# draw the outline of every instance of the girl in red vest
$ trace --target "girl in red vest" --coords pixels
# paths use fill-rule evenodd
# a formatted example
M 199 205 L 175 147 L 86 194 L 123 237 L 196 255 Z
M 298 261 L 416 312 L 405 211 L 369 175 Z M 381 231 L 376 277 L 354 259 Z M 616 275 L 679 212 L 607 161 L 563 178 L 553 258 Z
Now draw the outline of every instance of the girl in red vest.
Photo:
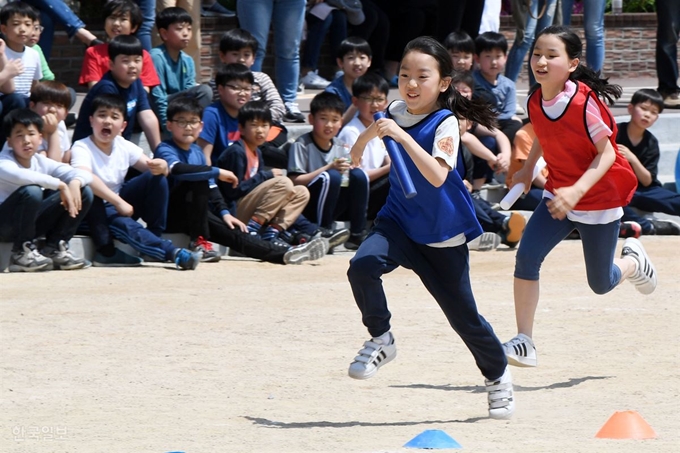
M 619 154 L 615 140 L 617 133 L 615 120 L 599 97 L 611 102 L 622 94 L 618 85 L 610 85 L 596 73 L 580 64 L 582 45 L 577 35 L 564 26 L 551 26 L 543 30 L 536 40 L 531 60 L 531 67 L 538 84 L 531 92 L 527 101 L 528 113 L 537 136 L 523 169 L 513 175 L 513 183 L 521 182 L 530 189 L 533 169 L 539 157 L 544 156 L 549 173 L 542 200 L 528 223 L 517 253 L 514 280 L 515 307 L 518 335 L 503 345 L 510 365 L 532 367 L 537 365 L 536 351 L 532 338 L 533 323 L 539 297 L 539 270 L 544 259 L 555 246 L 575 229 L 581 236 L 589 286 L 596 294 L 605 294 L 628 278 L 642 294 L 650 294 L 656 288 L 656 272 L 641 243 L 635 238 L 625 240 L 620 258 L 615 258 L 622 206 L 628 205 L 637 185 L 636 176 L 623 156 Z

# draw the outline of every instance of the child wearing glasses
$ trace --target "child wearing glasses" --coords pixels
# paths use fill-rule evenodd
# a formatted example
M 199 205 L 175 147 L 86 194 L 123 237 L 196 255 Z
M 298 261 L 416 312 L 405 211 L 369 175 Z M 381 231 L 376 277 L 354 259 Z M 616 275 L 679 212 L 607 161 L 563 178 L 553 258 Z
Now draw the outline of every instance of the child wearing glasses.
M 368 73 L 354 80 L 352 87 L 352 104 L 358 111 L 358 115 L 351 120 L 341 131 L 338 136 L 340 141 L 352 147 L 356 142 L 360 134 L 374 122 L 373 114 L 386 109 L 388 102 L 389 85 L 385 79 L 376 73 Z M 375 137 L 367 143 L 360 166 L 368 175 L 370 186 L 367 215 L 367 219 L 372 221 L 385 203 L 390 187 L 389 181 L 390 159 L 385 147 L 379 138 Z
M 223 66 L 216 74 L 215 81 L 219 95 L 219 100 L 213 103 L 205 109 L 203 116 L 203 129 L 199 136 L 197 143 L 202 149 L 208 165 L 212 165 L 224 150 L 240 138 L 237 116 L 241 107 L 251 100 L 254 78 L 252 73 L 245 65 L 238 63 L 231 63 Z

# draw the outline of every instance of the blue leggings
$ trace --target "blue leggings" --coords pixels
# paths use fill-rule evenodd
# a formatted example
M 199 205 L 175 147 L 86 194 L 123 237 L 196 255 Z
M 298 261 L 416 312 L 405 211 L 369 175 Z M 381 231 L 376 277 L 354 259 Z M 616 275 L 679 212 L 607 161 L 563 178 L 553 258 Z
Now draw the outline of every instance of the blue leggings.
M 613 263 L 619 231 L 619 220 L 606 224 L 593 225 L 574 222 L 566 218 L 562 220 L 557 220 L 551 217 L 544 198 L 533 213 L 527 225 L 517 252 L 514 277 L 521 279 L 535 281 L 539 280 L 539 274 L 540 268 L 545 258 L 552 249 L 575 229 L 580 233 L 584 254 L 588 283 L 591 289 L 597 294 L 605 294 L 617 286 L 621 279 L 621 270 Z

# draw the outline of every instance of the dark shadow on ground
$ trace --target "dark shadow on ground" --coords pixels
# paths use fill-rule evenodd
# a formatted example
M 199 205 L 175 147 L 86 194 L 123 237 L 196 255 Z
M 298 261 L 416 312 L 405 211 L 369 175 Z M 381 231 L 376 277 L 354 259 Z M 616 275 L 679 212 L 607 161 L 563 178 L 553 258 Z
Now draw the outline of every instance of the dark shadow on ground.
M 548 385 L 531 387 L 514 384 L 514 390 L 519 392 L 545 390 L 568 388 L 579 385 L 587 381 L 607 379 L 613 378 L 613 376 L 588 376 L 580 378 L 569 378 L 569 380 L 564 382 L 559 382 Z M 395 388 L 424 389 L 450 391 L 463 391 L 475 393 L 485 393 L 486 391 L 483 386 L 463 386 L 441 385 L 417 384 L 411 384 L 407 385 L 393 385 L 389 387 Z
M 374 427 L 403 426 L 431 425 L 436 424 L 465 423 L 474 423 L 488 418 L 486 417 L 478 417 L 461 420 L 431 420 L 413 421 L 391 422 L 368 422 L 356 421 L 338 422 L 324 421 L 302 422 L 285 422 L 277 421 L 256 417 L 244 416 L 245 419 L 253 422 L 253 424 L 265 427 L 285 429 L 327 428 Z

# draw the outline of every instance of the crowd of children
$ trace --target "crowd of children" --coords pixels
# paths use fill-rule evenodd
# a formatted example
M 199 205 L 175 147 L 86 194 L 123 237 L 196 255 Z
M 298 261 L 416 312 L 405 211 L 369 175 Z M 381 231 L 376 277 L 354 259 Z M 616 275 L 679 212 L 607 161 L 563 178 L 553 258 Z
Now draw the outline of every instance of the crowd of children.
M 518 119 L 515 84 L 503 75 L 509 44 L 500 33 L 486 32 L 473 39 L 463 32 L 453 32 L 441 43 L 429 37 L 414 38 L 405 48 L 397 76 L 400 99 L 388 103 L 389 83 L 371 68 L 371 47 L 364 39 L 349 37 L 338 44 L 337 62 L 342 73 L 311 101 L 309 117 L 290 116 L 268 74 L 251 71 L 259 44 L 249 32 L 235 28 L 222 35 L 219 54 L 222 65 L 211 83 L 199 85 L 193 59 L 183 52 L 192 38 L 192 16 L 182 8 L 171 7 L 159 12 L 155 23 L 163 44 L 147 52 L 134 34 L 142 22 L 139 6 L 131 0 L 109 0 L 104 9 L 107 43 L 95 43 L 86 51 L 79 83 L 89 89 L 79 110 L 71 141 L 65 122 L 74 100 L 73 90 L 58 82 L 36 43 L 40 33 L 39 14 L 23 1 L 11 2 L 0 9 L 0 141 L 0 241 L 12 243 L 9 272 L 82 269 L 91 266 L 139 266 L 144 262 L 169 262 L 186 271 L 222 259 L 213 242 L 228 247 L 234 254 L 287 265 L 319 259 L 341 244 L 356 252 L 347 274 L 363 321 L 371 336 L 348 368 L 351 378 L 368 379 L 397 355 L 381 276 L 403 265 L 420 277 L 471 352 L 485 380 L 491 418 L 509 418 L 515 408 L 509 365 L 536 367 L 533 323 L 538 302 L 539 271 L 545 256 L 563 239 L 576 233 L 582 239 L 588 282 L 595 293 L 605 294 L 628 278 L 643 295 L 656 289 L 656 270 L 638 239 L 641 234 L 680 234 L 676 222 L 642 216 L 640 210 L 680 215 L 680 194 L 664 188 L 658 179 L 659 143 L 649 130 L 664 109 L 664 99 L 654 90 L 638 90 L 629 103 L 630 121 L 617 125 L 603 101 L 620 97 L 621 90 L 581 64 L 581 41 L 568 27 L 550 26 L 539 32 L 529 61 L 537 83 L 527 99 L 528 122 Z M 469 249 L 491 250 L 501 244 L 517 249 L 514 288 L 518 335 L 503 345 L 477 310 L 469 279 Z M 492 182 L 525 185 L 525 194 L 512 209 L 533 211 L 529 223 L 520 212 L 501 213 L 480 195 L 481 188 Z M 417 191 L 417 198 L 406 198 L 383 141 L 392 138 Z M 69 251 L 69 241 L 77 232 L 91 236 L 96 247 L 93 263 Z M 284 122 L 308 120 L 312 130 L 287 144 Z M 188 242 L 180 247 L 162 236 L 165 232 L 186 234 Z M 151 148 L 145 151 L 130 140 L 140 130 Z M 548 166 L 535 177 L 532 170 L 542 156 Z M 620 236 L 626 237 L 620 258 L 613 256 Z M 133 256 L 116 247 L 115 239 L 137 251 Z M 349 229 L 333 229 L 337 220 L 348 221 Z M 387 117 L 374 121 L 377 112 L 385 112 Z

